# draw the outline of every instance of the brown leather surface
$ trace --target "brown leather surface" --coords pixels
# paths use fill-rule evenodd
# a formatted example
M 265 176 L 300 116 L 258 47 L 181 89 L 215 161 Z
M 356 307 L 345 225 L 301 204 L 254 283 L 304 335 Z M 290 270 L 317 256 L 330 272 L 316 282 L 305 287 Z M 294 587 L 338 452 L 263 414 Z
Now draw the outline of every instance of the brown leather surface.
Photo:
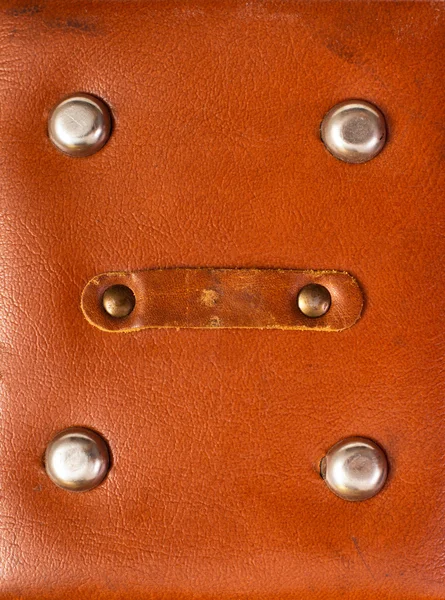
M 81 308 L 89 323 L 105 331 L 114 332 L 129 332 L 147 328 L 242 328 L 311 330 L 337 332 L 352 327 L 360 317 L 363 305 L 363 296 L 357 282 L 347 273 L 332 271 L 308 271 L 273 269 L 210 269 L 206 268 L 190 269 L 180 268 L 176 269 L 155 269 L 132 272 L 104 273 L 91 279 L 82 291 Z M 299 292 L 306 286 L 314 283 L 323 286 L 330 292 L 331 304 L 326 314 L 317 318 L 305 316 L 298 307 L 297 299 Z M 124 286 L 132 291 L 135 296 L 135 307 L 126 318 L 112 318 L 104 309 L 103 300 L 104 292 L 114 286 Z
M 445 599 L 444 268 L 444 2 L 335 2 L 266 0 L 262 2 L 51 0 L 37 2 L 3 0 L 0 6 L 1 348 L 0 515 L 1 598 L 39 599 L 274 600 Z M 110 335 L 90 326 L 79 307 L 82 289 L 99 272 L 179 267 L 338 269 L 353 274 L 367 297 L 364 314 L 355 326 L 337 335 L 314 332 L 243 330 L 146 330 L 134 334 Z M 113 454 L 113 467 L 105 483 L 89 493 L 73 494 L 53 486 L 41 466 L 45 446 L 57 431 L 76 424 L 91 427 L 106 436 Z M 318 473 L 319 461 L 332 444 L 350 434 L 372 437 L 386 450 L 390 463 L 389 482 L 377 497 L 362 503 L 346 503 L 328 490 Z M 390 128 L 387 146 L 377 158 L 361 166 L 338 162 L 326 151 L 319 138 L 319 121 L 336 102 L 361 97 L 381 107 Z M 56 150 L 46 136 L 46 116 L 59 99 L 76 90 L 93 93 L 110 104 L 116 121 L 113 136 L 102 151 L 87 159 L 71 159 Z

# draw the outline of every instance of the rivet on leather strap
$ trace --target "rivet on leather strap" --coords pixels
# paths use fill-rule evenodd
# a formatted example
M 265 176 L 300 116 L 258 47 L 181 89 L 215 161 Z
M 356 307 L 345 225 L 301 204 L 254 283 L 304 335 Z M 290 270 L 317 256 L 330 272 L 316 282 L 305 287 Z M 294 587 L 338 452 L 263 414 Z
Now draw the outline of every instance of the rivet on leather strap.
M 260 269 L 173 268 L 125 272 L 112 272 L 99 275 L 90 280 L 83 292 L 81 302 L 83 312 L 88 322 L 102 330 L 112 332 L 128 332 L 148 328 L 239 328 L 332 331 L 339 331 L 349 328 L 359 319 L 363 304 L 362 292 L 354 278 L 347 273 L 329 270 L 320 271 L 302 270 Z M 329 310 L 317 318 L 307 316 L 299 309 L 297 299 L 300 291 L 306 286 L 314 283 L 327 289 L 331 298 Z M 124 285 L 134 293 L 135 302 L 131 312 L 123 311 L 124 317 L 114 318 L 107 309 L 110 295 L 109 290 L 122 289 Z

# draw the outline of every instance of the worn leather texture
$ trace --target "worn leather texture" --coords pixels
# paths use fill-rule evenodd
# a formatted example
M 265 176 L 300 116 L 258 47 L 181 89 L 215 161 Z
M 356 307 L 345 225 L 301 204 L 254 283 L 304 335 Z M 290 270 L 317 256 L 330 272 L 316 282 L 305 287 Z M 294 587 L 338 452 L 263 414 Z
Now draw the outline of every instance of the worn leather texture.
M 82 292 L 81 307 L 85 317 L 90 324 L 108 332 L 132 332 L 146 328 L 248 328 L 294 330 L 315 330 L 335 333 L 353 326 L 361 316 L 364 300 L 358 284 L 348 273 L 333 271 L 307 271 L 275 269 L 247 269 L 172 268 L 101 274 L 91 279 Z M 317 318 L 305 315 L 299 308 L 298 296 L 306 285 L 320 285 L 329 292 L 330 302 L 327 312 Z M 123 318 L 113 318 L 104 307 L 104 293 L 116 286 L 122 286 L 132 291 L 135 305 L 132 311 Z
M 2 0 L 0 5 L 1 391 L 0 448 L 0 598 L 35 600 L 378 600 L 445 599 L 445 577 L 444 192 L 444 2 L 305 1 L 103 0 Z M 93 328 L 84 317 L 79 302 L 86 283 L 98 273 L 156 268 L 203 267 L 333 269 L 350 272 L 361 284 L 366 300 L 361 320 L 344 332 L 162 329 L 115 335 Z M 93 428 L 107 438 L 114 462 L 106 481 L 92 492 L 70 493 L 56 487 L 46 476 L 42 461 L 46 445 L 57 432 L 75 424 Z M 348 504 L 330 492 L 318 473 L 320 460 L 333 443 L 352 434 L 374 438 L 386 451 L 391 469 L 387 485 L 374 499 Z M 349 98 L 362 98 L 379 106 L 388 121 L 388 143 L 379 156 L 364 165 L 338 162 L 321 143 L 318 126 L 332 105 Z M 92 158 L 72 159 L 58 151 L 47 138 L 47 117 L 53 106 L 68 94 L 80 91 L 96 94 L 110 104 L 115 126 L 109 143 Z

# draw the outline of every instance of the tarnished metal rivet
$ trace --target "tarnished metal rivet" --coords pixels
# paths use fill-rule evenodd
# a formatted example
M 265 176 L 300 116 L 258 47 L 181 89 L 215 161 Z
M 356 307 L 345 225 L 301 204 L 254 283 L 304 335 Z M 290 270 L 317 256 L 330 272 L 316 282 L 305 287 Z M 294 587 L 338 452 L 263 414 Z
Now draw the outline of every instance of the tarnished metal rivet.
M 300 291 L 297 298 L 297 303 L 300 310 L 305 316 L 313 318 L 321 317 L 327 313 L 331 304 L 331 296 L 327 288 L 319 284 L 312 283 L 303 287 Z
M 93 431 L 82 427 L 73 427 L 62 431 L 55 436 L 48 445 L 45 454 L 45 466 L 47 474 L 54 483 L 64 489 L 79 492 L 91 490 L 100 484 L 107 474 L 110 466 L 110 458 L 107 445 L 103 438 Z
M 383 487 L 387 478 L 388 466 L 386 455 L 379 445 L 370 439 L 359 437 L 352 437 L 340 441 L 331 448 L 321 462 L 321 474 L 330 490 L 343 499 L 350 501 L 363 501 L 376 495 Z
M 135 297 L 133 291 L 128 287 L 124 285 L 113 285 L 104 292 L 102 299 L 103 308 L 109 315 L 115 318 L 123 318 L 128 316 L 133 310 L 135 306 Z
M 326 147 L 336 158 L 349 163 L 361 163 L 371 160 L 383 149 L 386 141 L 386 126 L 384 116 L 378 108 L 364 100 L 352 100 L 342 102 L 333 107 L 325 116 L 321 125 L 321 137 Z
M 96 97 L 82 93 L 78 93 L 66 98 L 53 108 L 49 117 L 48 126 L 48 133 L 51 140 L 56 147 L 63 152 L 73 157 L 86 157 L 98 152 L 108 141 L 111 131 L 111 114 L 107 105 Z

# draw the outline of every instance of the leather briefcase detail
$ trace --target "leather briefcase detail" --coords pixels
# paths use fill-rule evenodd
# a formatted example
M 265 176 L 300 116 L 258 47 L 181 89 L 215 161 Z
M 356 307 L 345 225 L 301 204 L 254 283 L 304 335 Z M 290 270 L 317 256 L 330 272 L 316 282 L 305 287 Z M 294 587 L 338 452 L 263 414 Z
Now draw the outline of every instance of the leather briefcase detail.
M 1 245 L 0 362 L 0 600 L 445 600 L 445 481 L 444 272 L 445 106 L 444 63 L 445 3 L 441 1 L 319 0 L 35 0 L 3 0 L 0 4 L 0 241 Z

